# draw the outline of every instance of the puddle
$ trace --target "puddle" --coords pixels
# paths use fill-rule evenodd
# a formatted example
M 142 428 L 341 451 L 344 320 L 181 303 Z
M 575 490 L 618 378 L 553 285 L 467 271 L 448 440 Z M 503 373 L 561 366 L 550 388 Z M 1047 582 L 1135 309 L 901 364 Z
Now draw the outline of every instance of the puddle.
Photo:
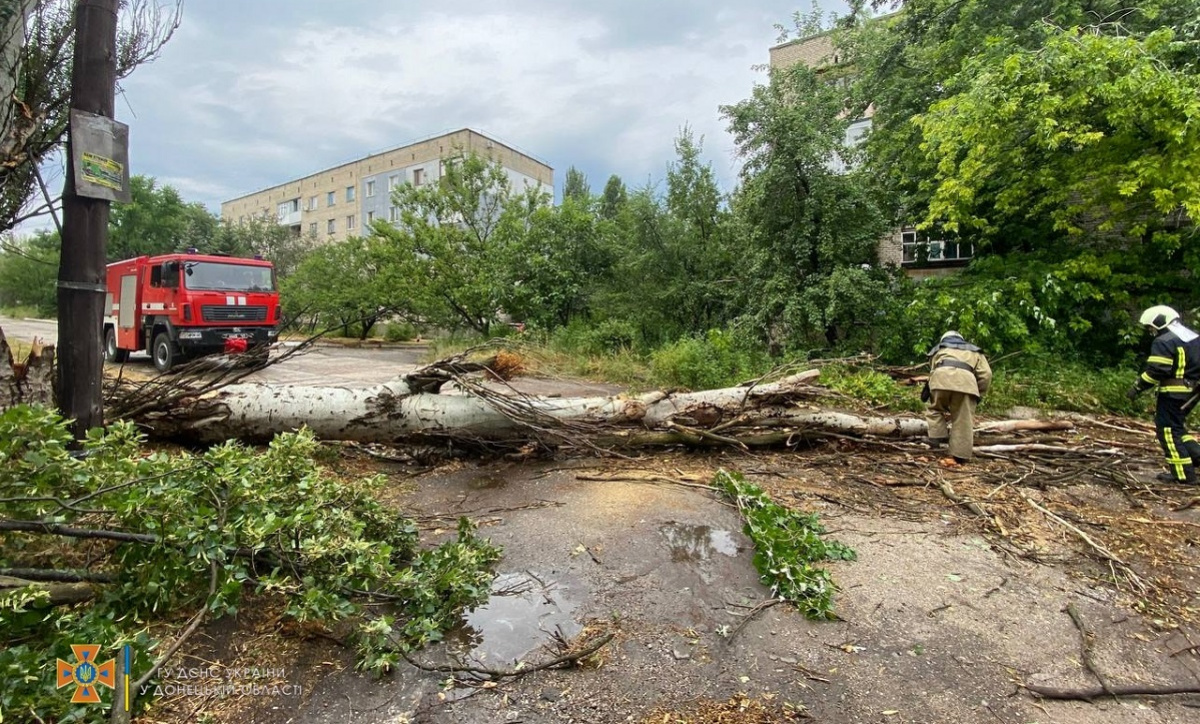
M 479 662 L 483 667 L 506 668 L 551 641 L 555 633 L 568 640 L 581 632 L 582 626 L 571 617 L 578 604 L 566 597 L 566 587 L 528 572 L 499 574 L 492 583 L 492 593 L 487 603 L 464 615 L 464 626 L 447 634 L 447 649 L 461 660 Z
M 706 525 L 692 525 L 676 523 L 669 523 L 660 527 L 659 531 L 665 539 L 673 561 L 698 563 L 710 560 L 714 554 L 736 557 L 739 549 L 731 531 L 714 529 Z
M 738 543 L 731 531 L 718 529 L 705 525 L 693 525 L 672 522 L 662 525 L 659 529 L 669 551 L 672 562 L 686 564 L 697 572 L 704 583 L 710 584 L 719 577 L 727 566 L 722 564 L 723 558 L 736 558 L 739 551 Z
M 485 474 L 477 476 L 468 481 L 467 486 L 471 489 L 477 490 L 488 489 L 497 489 L 507 486 L 507 481 L 503 476 L 496 474 Z

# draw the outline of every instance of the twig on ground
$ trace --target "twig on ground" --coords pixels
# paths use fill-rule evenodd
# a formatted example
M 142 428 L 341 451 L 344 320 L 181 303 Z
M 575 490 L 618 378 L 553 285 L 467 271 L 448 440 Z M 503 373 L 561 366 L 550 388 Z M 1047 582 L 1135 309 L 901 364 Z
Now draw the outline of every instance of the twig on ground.
M 1125 561 L 1102 545 L 1093 540 L 1088 534 L 1068 521 L 1052 512 L 1021 493 L 1021 497 L 1032 507 L 1041 512 L 1050 519 L 1066 528 L 1075 534 L 1082 540 L 1105 561 L 1120 566 L 1130 583 L 1143 592 L 1149 589 L 1147 585 L 1130 567 Z
M 1086 626 L 1078 609 L 1074 603 L 1069 603 L 1065 610 L 1081 635 L 1082 661 L 1085 667 L 1097 680 L 1105 692 L 1111 694 L 1111 687 L 1106 676 L 1102 674 L 1094 662 L 1092 646 L 1096 635 Z
M 493 669 L 449 664 L 441 665 L 430 664 L 414 660 L 407 653 L 401 652 L 401 656 L 411 665 L 424 671 L 453 674 L 458 673 L 475 675 L 491 679 L 514 678 L 545 669 L 561 667 L 568 664 L 572 665 L 592 655 L 615 638 L 615 632 L 608 632 L 598 638 L 579 651 L 565 653 L 546 662 L 531 666 L 522 666 L 516 669 Z
M 725 639 L 726 643 L 730 643 L 745 626 L 749 624 L 754 617 L 778 604 L 785 602 L 783 598 L 772 598 L 759 603 L 752 608 L 745 614 L 738 614 L 744 617 Z

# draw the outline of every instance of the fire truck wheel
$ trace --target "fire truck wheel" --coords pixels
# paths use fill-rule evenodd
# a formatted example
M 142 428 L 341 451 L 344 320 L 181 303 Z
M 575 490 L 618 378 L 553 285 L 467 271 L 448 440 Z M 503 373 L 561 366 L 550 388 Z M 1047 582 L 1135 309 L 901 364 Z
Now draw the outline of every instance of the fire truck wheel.
M 128 350 L 121 349 L 117 347 L 115 330 L 111 327 L 105 329 L 104 344 L 104 358 L 106 362 L 121 364 L 126 362 L 128 358 Z
M 152 350 L 153 361 L 157 370 L 164 373 L 170 370 L 175 360 L 175 351 L 169 337 L 166 332 L 160 332 L 154 339 Z

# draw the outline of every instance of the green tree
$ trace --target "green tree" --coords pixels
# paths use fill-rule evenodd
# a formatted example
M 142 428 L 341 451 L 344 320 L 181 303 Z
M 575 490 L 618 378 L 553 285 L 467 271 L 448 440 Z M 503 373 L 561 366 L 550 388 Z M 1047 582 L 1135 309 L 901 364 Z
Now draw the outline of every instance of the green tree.
M 628 194 L 624 183 L 618 175 L 614 174 L 608 178 L 601 198 L 599 213 L 602 219 L 613 220 L 628 201 Z
M 844 144 L 848 121 L 843 90 L 803 65 L 772 71 L 769 84 L 756 86 L 750 99 L 722 108 L 745 164 L 742 171 L 742 185 L 733 202 L 739 229 L 750 245 L 743 259 L 747 317 L 772 347 L 869 346 L 891 292 L 891 277 L 877 263 L 877 244 L 889 225 L 873 199 L 867 174 L 855 169 L 837 171 L 839 162 L 854 162 L 854 152 Z
M 526 233 L 514 235 L 506 247 L 503 274 L 507 279 L 501 299 L 502 307 L 517 319 L 534 324 L 544 329 L 553 329 L 590 316 L 597 289 L 611 281 L 614 260 L 611 248 L 605 244 L 596 216 L 590 211 L 590 199 L 570 197 L 557 207 L 541 206 L 530 216 Z
M 57 233 L 41 232 L 20 241 L 8 240 L 0 245 L 0 307 L 34 307 L 40 316 L 51 317 L 56 316 L 57 300 L 57 281 L 61 240 Z
M 701 333 L 729 322 L 736 289 L 733 268 L 737 256 L 731 246 L 727 213 L 711 165 L 701 160 L 702 143 L 686 125 L 675 140 L 676 160 L 668 166 L 662 224 L 636 248 L 627 250 L 627 256 L 638 268 L 635 274 L 641 288 L 637 297 L 644 302 L 652 299 L 665 322 L 664 332 L 671 338 L 684 334 Z
M 202 243 L 191 244 L 200 249 L 226 252 L 238 256 L 247 256 L 259 255 L 272 262 L 280 279 L 284 279 L 294 273 L 306 256 L 320 245 L 320 241 L 314 232 L 300 235 L 266 217 L 252 217 L 242 223 L 234 223 L 224 220 L 214 229 L 212 236 Z
M 1143 39 L 1102 34 L 1096 29 L 1063 29 L 1044 25 L 1045 38 L 1036 50 L 998 48 L 967 60 L 960 90 L 913 120 L 924 138 L 922 147 L 934 171 L 924 186 L 931 191 L 927 221 L 974 232 L 987 239 L 1013 224 L 1037 217 L 1048 219 L 1058 231 L 1116 233 L 1147 243 L 1146 252 L 1166 259 L 1178 248 L 1180 221 L 1200 217 L 1200 78 L 1170 66 L 1174 33 L 1166 28 Z
M 578 202 L 590 202 L 591 198 L 591 190 L 586 175 L 573 166 L 568 169 L 564 185 L 563 196 L 564 200 L 574 200 Z
M 505 247 L 527 232 L 532 214 L 550 202 L 546 194 L 530 188 L 514 193 L 504 168 L 473 153 L 446 159 L 444 174 L 438 183 L 419 186 L 404 184 L 393 190 L 393 202 L 401 214 L 398 226 L 379 221 L 373 228 L 374 236 L 386 260 L 390 287 L 402 291 L 408 298 L 407 306 L 429 323 L 451 327 L 466 326 L 486 336 L 499 316 L 506 293 Z
M 675 141 L 677 158 L 668 168 L 665 195 L 650 187 L 639 189 L 617 206 L 614 218 L 600 220 L 601 246 L 611 250 L 617 263 L 610 282 L 596 292 L 598 317 L 609 320 L 619 320 L 631 327 L 637 340 L 651 348 L 684 335 L 699 334 L 724 326 L 734 315 L 733 303 L 737 294 L 734 265 L 738 255 L 733 246 L 729 215 L 710 164 L 701 160 L 702 144 L 686 126 Z
M 834 34 L 841 58 L 858 79 L 854 86 L 857 109 L 873 104 L 872 130 L 866 141 L 866 163 L 882 187 L 879 197 L 894 218 L 912 220 L 924 218 L 933 189 L 925 182 L 936 174 L 935 163 L 922 149 L 923 135 L 914 120 L 927 112 L 933 104 L 963 92 L 972 81 L 972 74 L 962 72 L 968 61 L 989 48 L 1037 50 L 1045 41 L 1044 21 L 1062 27 L 1075 27 L 1116 18 L 1123 24 L 1105 26 L 1106 32 L 1141 36 L 1167 26 L 1198 39 L 1194 0 L 1147 0 L 1132 7 L 1122 0 L 1038 0 L 1015 3 L 1008 0 L 907 0 L 897 14 L 877 21 L 850 23 L 847 28 Z M 1015 222 L 993 238 L 1007 249 L 1031 250 L 1046 239 L 1057 236 L 1052 219 L 1035 215 Z M 1174 47 L 1170 61 L 1178 66 L 1195 63 L 1200 43 Z M 862 20 L 867 2 L 854 2 L 855 20 Z M 877 8 L 887 4 L 877 0 L 869 4 Z
M 307 317 L 328 328 L 335 322 L 340 326 L 344 335 L 365 339 L 377 323 L 400 310 L 394 301 L 395 295 L 380 272 L 380 261 L 371 243 L 362 237 L 352 237 L 343 241 L 322 245 L 308 254 L 283 284 L 282 297 L 291 318 Z
M 168 185 L 159 186 L 154 178 L 134 175 L 131 179 L 131 202 L 113 204 L 110 218 L 107 254 L 109 262 L 144 255 L 153 255 L 179 251 L 190 246 L 212 250 L 205 241 L 212 239 L 217 226 L 216 219 L 200 203 L 186 203 L 177 190 Z
M 65 0 L 5 0 L 0 5 L 0 232 L 8 231 L 29 218 L 48 214 L 52 204 L 30 201 L 38 197 L 37 170 L 63 148 L 68 124 L 76 3 Z M 182 0 L 164 3 L 140 1 L 120 3 L 119 29 L 115 54 L 117 81 L 127 77 L 139 65 L 154 59 L 177 27 L 181 18 Z

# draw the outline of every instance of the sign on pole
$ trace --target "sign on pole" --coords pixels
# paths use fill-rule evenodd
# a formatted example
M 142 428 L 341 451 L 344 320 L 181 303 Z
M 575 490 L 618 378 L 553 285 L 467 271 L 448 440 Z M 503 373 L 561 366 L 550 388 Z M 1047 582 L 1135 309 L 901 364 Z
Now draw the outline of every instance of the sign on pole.
M 131 199 L 128 157 L 128 126 L 110 118 L 78 110 L 71 109 L 71 119 L 72 161 L 74 172 L 76 194 L 83 197 L 128 203 Z

